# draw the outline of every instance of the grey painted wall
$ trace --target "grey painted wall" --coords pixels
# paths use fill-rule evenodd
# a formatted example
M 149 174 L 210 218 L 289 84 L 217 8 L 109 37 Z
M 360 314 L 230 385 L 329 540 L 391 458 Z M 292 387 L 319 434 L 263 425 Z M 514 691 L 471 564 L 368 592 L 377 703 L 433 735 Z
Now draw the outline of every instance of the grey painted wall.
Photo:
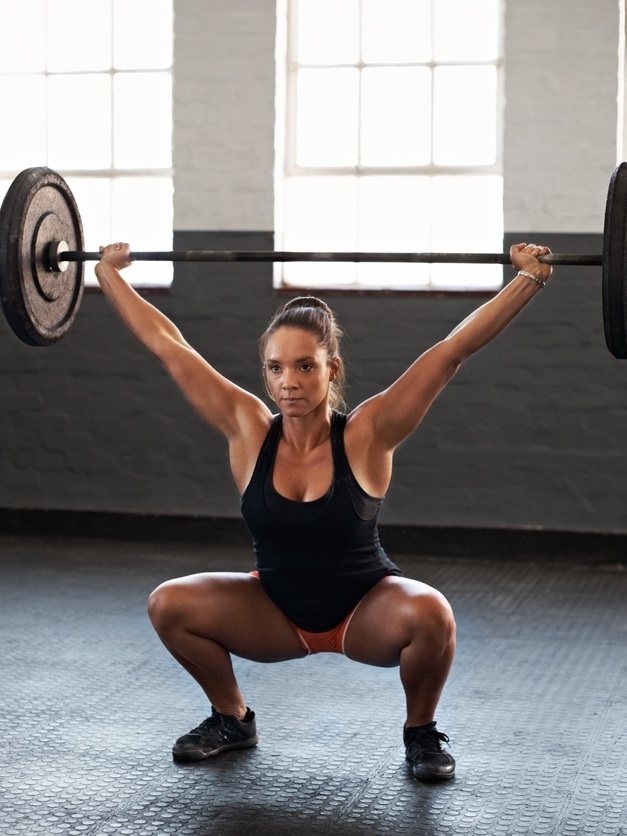
M 394 481 L 383 515 L 384 522 L 408 525 L 479 526 L 610 532 L 627 532 L 627 449 L 623 431 L 627 409 L 627 362 L 614 360 L 604 346 L 599 269 L 558 268 L 555 279 L 500 340 L 470 361 L 438 400 L 419 431 L 398 451 Z M 198 420 L 153 359 L 131 340 L 98 292 L 88 292 L 72 331 L 52 349 L 33 349 L 19 343 L 1 321 L 0 508 L 73 510 L 237 517 L 238 497 L 229 477 L 224 442 Z M 539 238 L 559 251 L 601 251 L 602 205 L 616 156 L 618 4 L 578 0 L 556 17 L 536 1 L 507 4 L 506 124 L 504 150 L 506 223 L 516 238 Z M 176 248 L 272 247 L 274 1 L 243 0 L 229 4 L 196 1 L 176 4 L 175 169 Z M 172 293 L 150 296 L 222 373 L 261 395 L 255 340 L 280 300 L 272 294 L 270 268 L 265 265 L 177 265 Z M 464 297 L 361 297 L 330 296 L 345 328 L 352 405 L 384 387 L 426 347 L 444 335 L 481 300 Z M 569 26 L 575 35 L 587 32 L 585 54 L 571 49 Z M 585 119 L 574 111 L 575 87 L 587 105 Z M 542 25 L 531 26 L 533 6 Z

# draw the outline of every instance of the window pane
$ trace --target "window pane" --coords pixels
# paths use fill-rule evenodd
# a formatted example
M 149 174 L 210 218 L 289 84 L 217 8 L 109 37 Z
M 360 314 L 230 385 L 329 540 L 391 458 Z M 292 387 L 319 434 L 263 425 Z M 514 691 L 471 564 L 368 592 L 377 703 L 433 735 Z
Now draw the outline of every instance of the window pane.
M 431 57 L 431 0 L 362 0 L 362 58 L 367 63 L 384 63 L 428 62 Z
M 0 85 L 0 114 L 11 114 L 11 119 L 0 119 L 0 167 L 5 170 L 18 170 L 46 162 L 46 137 L 42 124 L 46 110 L 45 81 L 43 76 L 35 75 L 11 76 L 2 78 Z
M 172 249 L 173 208 L 173 188 L 170 178 L 120 177 L 112 181 L 112 226 L 111 239 L 128 241 L 134 250 L 162 251 Z M 133 284 L 153 284 L 171 281 L 173 271 L 171 262 L 137 262 L 127 273 Z
M 430 181 L 428 177 L 416 176 L 380 177 L 361 177 L 359 195 L 359 249 L 365 251 L 402 252 L 423 252 L 429 250 L 430 224 Z M 427 284 L 429 277 L 429 265 L 393 263 L 362 263 L 358 267 L 359 280 L 368 284 L 405 286 L 410 285 L 417 286 Z
M 47 27 L 47 66 L 49 71 L 56 72 L 107 70 L 111 67 L 112 52 L 111 35 L 111 9 L 110 0 L 48 0 Z
M 171 0 L 114 0 L 114 66 L 119 69 L 168 69 L 172 63 L 172 39 L 173 25 Z
M 0 5 L 0 72 L 12 73 L 41 72 L 45 67 L 45 0 L 21 0 L 21 2 L 5 2 Z
M 293 0 L 296 11 L 297 36 L 296 41 L 296 57 L 300 64 L 328 64 L 355 63 L 359 58 L 359 21 L 358 0 L 297 0 Z
M 497 115 L 496 92 L 496 70 L 493 66 L 467 67 L 437 67 L 434 71 L 434 117 L 433 160 L 438 165 L 492 165 L 496 159 L 496 119 Z
M 119 168 L 154 168 L 169 167 L 171 163 L 172 131 L 172 101 L 171 76 L 167 73 L 119 73 L 114 76 L 114 156 L 115 166 Z
M 438 252 L 501 252 L 503 244 L 502 187 L 502 178 L 497 176 L 457 177 L 441 176 L 433 179 L 432 223 L 433 227 L 432 249 Z M 502 267 L 498 265 L 465 265 L 442 264 L 431 267 L 434 282 L 441 286 L 468 286 L 469 282 L 482 287 L 499 287 L 502 280 Z
M 499 17 L 499 0 L 434 0 L 434 57 L 436 61 L 495 61 L 498 56 L 500 24 Z
M 112 241 L 111 224 L 111 185 L 109 177 L 68 177 L 67 181 L 79 207 L 83 228 L 85 251 L 97 251 L 100 245 L 104 245 Z M 85 275 L 86 279 L 91 278 L 89 263 L 87 263 Z
M 337 251 L 357 249 L 357 177 L 293 177 L 286 184 L 286 202 L 290 209 L 286 221 L 283 247 L 288 250 Z M 333 262 L 328 264 L 300 263 L 284 265 L 284 275 L 286 282 L 304 285 L 349 283 L 355 280 L 356 272 L 355 265 L 350 263 Z
M 429 248 L 430 204 L 430 179 L 425 176 L 374 176 L 361 178 L 359 194 L 359 248 L 368 251 L 423 251 Z
M 48 135 L 49 165 L 56 169 L 108 168 L 111 163 L 111 109 L 110 76 L 101 74 L 49 76 L 48 81 Z
M 356 69 L 302 70 L 298 73 L 297 102 L 297 121 L 296 134 L 297 138 L 296 161 L 299 166 L 327 166 L 356 165 L 358 149 L 357 141 L 358 123 L 359 74 Z
M 499 265 L 463 264 L 433 264 L 431 268 L 431 284 L 434 288 L 446 290 L 461 290 L 465 289 L 482 290 L 497 290 L 501 288 L 503 281 L 503 267 Z
M 422 67 L 400 68 L 367 68 L 362 71 L 361 163 L 367 166 L 385 166 L 424 165 L 430 163 L 431 129 L 431 81 L 430 70 Z
M 12 181 L 9 179 L 0 179 L 0 203 L 3 201 L 10 186 Z

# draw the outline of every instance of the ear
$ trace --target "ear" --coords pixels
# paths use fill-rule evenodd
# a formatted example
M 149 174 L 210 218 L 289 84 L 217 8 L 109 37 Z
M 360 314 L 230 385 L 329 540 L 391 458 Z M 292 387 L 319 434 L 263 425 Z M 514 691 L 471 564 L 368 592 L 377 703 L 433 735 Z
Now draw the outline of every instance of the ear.
M 329 360 L 330 374 L 330 381 L 333 381 L 337 376 L 339 372 L 341 361 L 339 357 L 334 357 Z

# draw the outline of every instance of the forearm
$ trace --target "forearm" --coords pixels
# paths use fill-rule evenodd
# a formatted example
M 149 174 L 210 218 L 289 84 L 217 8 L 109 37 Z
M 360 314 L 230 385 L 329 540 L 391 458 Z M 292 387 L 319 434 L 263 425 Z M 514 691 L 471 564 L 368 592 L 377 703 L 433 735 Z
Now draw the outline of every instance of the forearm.
M 525 276 L 518 275 L 493 298 L 476 310 L 459 324 L 445 339 L 454 345 L 460 362 L 478 351 L 497 337 L 516 317 L 542 288 L 542 285 Z
M 100 286 L 109 301 L 133 336 L 155 354 L 159 356 L 162 345 L 172 341 L 183 342 L 182 334 L 167 317 L 137 293 L 121 275 L 115 265 L 103 259 L 95 266 L 95 273 Z

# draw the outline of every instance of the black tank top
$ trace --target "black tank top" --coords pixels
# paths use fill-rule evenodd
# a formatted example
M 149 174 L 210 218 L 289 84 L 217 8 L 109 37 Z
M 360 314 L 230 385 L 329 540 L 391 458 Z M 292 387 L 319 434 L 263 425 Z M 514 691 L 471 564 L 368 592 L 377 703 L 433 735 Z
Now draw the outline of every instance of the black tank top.
M 377 527 L 377 516 L 383 500 L 369 496 L 358 484 L 349 466 L 344 449 L 343 435 L 347 415 L 333 412 L 331 428 L 331 442 L 334 474 L 331 487 L 324 496 L 314 501 L 302 502 L 287 499 L 274 491 L 272 475 L 276 453 L 282 430 L 282 415 L 276 416 L 262 447 L 251 480 L 241 498 L 241 511 L 252 538 L 260 580 L 268 595 L 290 620 L 303 630 L 314 632 L 328 631 L 338 625 L 370 589 L 384 576 L 402 573 L 389 559 L 380 545 Z

